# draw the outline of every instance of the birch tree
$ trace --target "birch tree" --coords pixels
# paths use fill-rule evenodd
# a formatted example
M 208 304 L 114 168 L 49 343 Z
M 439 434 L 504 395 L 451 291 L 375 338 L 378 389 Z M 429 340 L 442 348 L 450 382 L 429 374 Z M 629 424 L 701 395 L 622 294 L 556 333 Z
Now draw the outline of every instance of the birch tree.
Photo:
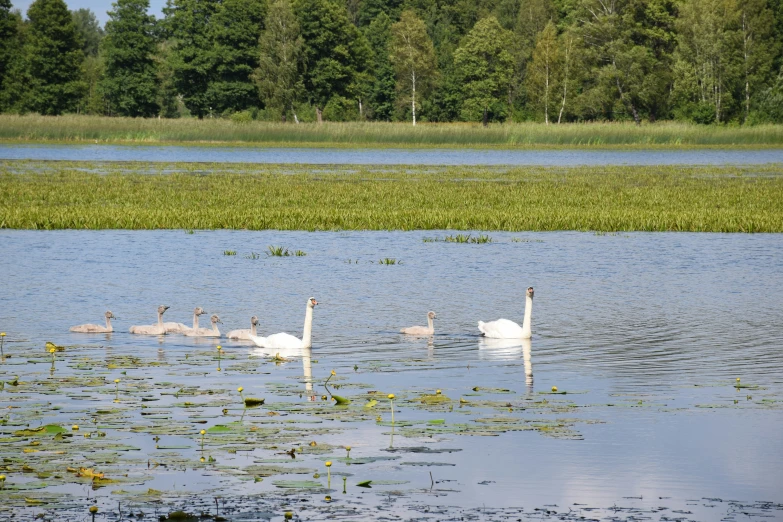
M 427 33 L 425 23 L 416 16 L 412 10 L 407 10 L 402 13 L 399 21 L 391 26 L 392 38 L 390 46 L 390 59 L 397 75 L 397 92 L 404 93 L 401 100 L 407 100 L 409 93 L 412 119 L 412 124 L 416 126 L 417 88 L 421 94 L 431 87 L 436 75 L 436 58 L 433 44 Z
M 302 48 L 304 44 L 296 17 L 293 12 L 290 0 L 276 0 L 270 7 L 265 23 L 265 29 L 259 40 L 260 56 L 259 65 L 254 74 L 254 78 L 258 85 L 261 96 L 267 106 L 281 109 L 282 121 L 286 122 L 286 113 L 290 110 L 298 124 L 298 119 L 294 109 L 294 104 L 303 89 L 301 69 Z
M 561 74 L 561 58 L 558 44 L 557 31 L 551 20 L 538 35 L 532 57 L 532 61 L 528 67 L 527 76 L 528 96 L 536 100 L 536 105 L 543 109 L 545 124 L 549 125 L 549 108 L 554 96 L 555 89 L 559 89 L 559 85 Z

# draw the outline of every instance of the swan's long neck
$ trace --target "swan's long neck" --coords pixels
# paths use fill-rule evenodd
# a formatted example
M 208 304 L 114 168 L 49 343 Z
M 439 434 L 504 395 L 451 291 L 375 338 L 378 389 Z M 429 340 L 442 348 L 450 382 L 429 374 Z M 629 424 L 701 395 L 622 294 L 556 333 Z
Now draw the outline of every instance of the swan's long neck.
M 428 316 L 428 328 L 430 331 L 434 331 L 434 329 L 433 318 L 432 318 Z
M 524 319 L 522 327 L 523 331 L 523 338 L 529 338 L 532 336 L 531 327 L 531 322 L 533 301 L 532 297 L 526 295 L 526 302 L 525 306 Z
M 108 316 L 105 318 L 107 331 L 108 330 L 112 330 L 111 321 L 109 316 Z
M 302 343 L 303 347 L 311 347 L 312 344 L 311 340 L 312 326 L 313 312 L 313 308 L 308 304 L 306 311 L 306 315 L 305 319 L 303 332 Z
M 194 312 L 193 319 L 193 329 L 195 330 L 199 328 L 199 314 L 195 313 Z
M 216 322 L 212 322 L 212 328 L 213 332 L 214 332 L 218 334 L 220 333 L 217 325 L 219 324 L 215 321 Z
M 256 324 L 251 322 L 251 335 L 256 336 L 257 336 L 257 326 Z
M 158 327 L 163 328 L 164 328 L 163 320 L 162 317 L 163 315 L 160 311 L 158 314 Z

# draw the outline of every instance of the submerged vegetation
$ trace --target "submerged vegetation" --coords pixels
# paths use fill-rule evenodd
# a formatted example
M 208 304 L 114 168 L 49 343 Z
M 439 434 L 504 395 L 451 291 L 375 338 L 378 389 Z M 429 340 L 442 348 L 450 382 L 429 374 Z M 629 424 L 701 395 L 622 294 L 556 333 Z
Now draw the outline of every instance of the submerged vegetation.
M 329 171 L 312 172 L 303 166 L 210 165 L 207 175 L 203 164 L 4 161 L 0 165 L 0 228 L 35 229 L 242 229 L 329 230 L 358 229 L 381 230 L 535 230 L 762 232 L 783 232 L 783 166 L 635 166 L 487 168 L 455 167 L 434 169 L 410 167 L 386 168 L 332 166 Z
M 485 128 L 478 124 L 465 123 L 421 124 L 414 127 L 406 123 L 368 122 L 355 122 L 295 125 L 255 121 L 241 124 L 225 119 L 161 119 L 115 118 L 70 115 L 61 117 L 0 115 L 0 139 L 19 141 L 45 141 L 153 144 L 196 143 L 202 145 L 206 142 L 288 146 L 369 147 L 463 147 L 512 148 L 542 146 L 557 147 L 592 147 L 663 146 L 667 147 L 710 146 L 783 146 L 783 125 L 731 126 L 712 126 L 667 122 L 637 126 L 630 123 L 583 123 L 552 125 L 533 123 L 492 124 Z

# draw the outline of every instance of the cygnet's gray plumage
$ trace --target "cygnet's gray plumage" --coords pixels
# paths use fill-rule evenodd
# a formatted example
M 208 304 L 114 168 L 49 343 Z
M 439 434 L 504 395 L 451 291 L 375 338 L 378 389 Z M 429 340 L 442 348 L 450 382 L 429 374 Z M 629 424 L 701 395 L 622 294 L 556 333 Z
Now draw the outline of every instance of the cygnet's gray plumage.
M 400 332 L 405 334 L 414 335 L 422 335 L 420 336 L 433 335 L 434 333 L 434 325 L 433 321 L 436 317 L 436 313 L 433 311 L 429 311 L 427 315 L 428 325 L 427 327 L 421 326 L 414 326 L 401 329 Z
M 72 332 L 83 333 L 109 333 L 113 332 L 113 328 L 111 324 L 111 319 L 115 317 L 111 311 L 106 311 L 105 314 L 106 327 L 94 324 L 85 324 L 71 327 L 70 330 Z
M 202 337 L 220 337 L 221 335 L 218 329 L 217 324 L 222 322 L 217 315 L 211 315 L 211 328 L 206 328 L 190 329 L 183 332 L 185 336 Z
M 158 320 L 157 324 L 151 325 L 132 326 L 129 333 L 147 335 L 162 335 L 166 333 L 166 330 L 163 322 L 162 317 L 165 312 L 169 307 L 164 305 L 160 305 L 157 310 Z
M 182 323 L 176 322 L 165 322 L 164 325 L 167 333 L 183 333 L 188 330 L 193 329 L 199 329 L 199 316 L 207 313 L 204 309 L 200 307 L 196 307 L 194 310 L 193 320 L 193 324 L 192 328 Z
M 238 329 L 230 331 L 227 335 L 227 339 L 246 340 L 250 340 L 249 335 L 257 336 L 257 326 L 259 321 L 257 316 L 251 316 L 251 329 Z

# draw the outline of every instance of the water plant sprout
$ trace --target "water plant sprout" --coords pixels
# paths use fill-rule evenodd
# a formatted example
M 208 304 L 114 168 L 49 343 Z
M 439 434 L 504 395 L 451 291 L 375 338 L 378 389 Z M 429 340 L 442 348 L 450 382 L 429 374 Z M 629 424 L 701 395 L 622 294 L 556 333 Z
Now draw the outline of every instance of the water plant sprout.
M 5 358 L 3 349 L 4 339 L 6 337 L 6 333 L 4 332 L 0 332 L 0 362 L 4 362 Z
M 115 400 L 113 401 L 117 402 L 119 401 L 118 396 L 118 389 L 120 381 L 120 379 L 115 379 L 114 382 L 116 386 L 115 391 Z
M 346 458 L 349 459 L 350 459 L 350 455 L 351 447 L 350 445 L 346 446 L 345 447 L 347 453 Z
M 221 371 L 221 361 L 222 351 L 222 347 L 221 345 L 217 345 L 216 350 L 217 348 L 218 358 L 218 366 L 217 371 Z
M 557 392 L 558 390 L 557 386 L 552 386 L 551 390 L 553 391 L 551 392 Z
M 6 476 L 4 475 L 0 475 L 0 490 L 4 489 L 5 479 L 6 481 Z
M 327 483 L 328 481 L 327 487 L 330 487 L 330 481 L 331 477 L 330 473 L 330 469 L 332 465 L 332 463 L 331 461 L 327 461 L 326 460 L 325 465 L 327 469 Z
M 237 388 L 238 393 L 239 392 L 243 405 L 245 404 L 245 402 L 243 394 L 243 389 L 245 389 L 241 386 Z
M 393 426 L 394 424 L 394 410 L 393 401 L 396 395 L 392 394 L 388 394 L 388 396 L 387 396 L 390 401 L 391 413 L 391 422 Z
M 94 522 L 95 521 L 95 517 L 98 511 L 98 507 L 96 506 L 91 506 L 89 509 L 89 511 L 92 517 L 92 521 Z
M 203 453 L 204 445 L 204 438 L 206 434 L 206 430 L 202 429 L 201 431 L 200 429 L 201 441 L 201 450 Z M 203 458 L 202 456 L 202 460 L 203 462 Z

